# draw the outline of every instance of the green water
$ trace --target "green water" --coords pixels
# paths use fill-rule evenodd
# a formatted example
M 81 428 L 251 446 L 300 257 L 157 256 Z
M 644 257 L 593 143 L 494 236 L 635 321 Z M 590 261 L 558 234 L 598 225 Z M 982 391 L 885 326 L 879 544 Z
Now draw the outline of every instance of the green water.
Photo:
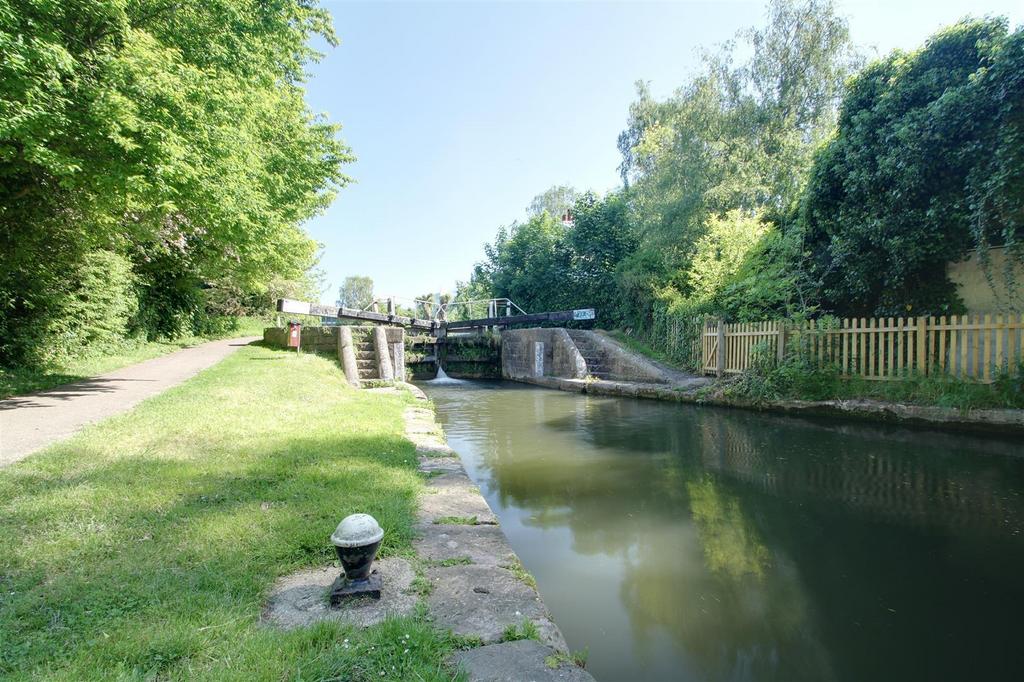
M 572 648 L 589 648 L 588 668 L 598 680 L 761 681 L 1024 680 L 1024 444 L 1014 439 L 993 440 L 924 430 L 798 418 L 616 398 L 590 397 L 508 383 L 470 382 L 459 386 L 427 387 L 450 441 L 490 504 Z

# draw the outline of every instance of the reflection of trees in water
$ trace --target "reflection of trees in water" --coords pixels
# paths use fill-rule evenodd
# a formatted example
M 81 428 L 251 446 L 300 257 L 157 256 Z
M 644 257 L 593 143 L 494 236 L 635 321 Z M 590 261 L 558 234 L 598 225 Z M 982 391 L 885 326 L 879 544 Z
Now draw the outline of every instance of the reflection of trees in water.
M 864 595 L 878 595 L 880 584 L 894 581 L 893 565 L 870 560 L 871 549 L 904 546 L 907 539 L 916 540 L 908 567 L 952 529 L 965 527 L 1003 534 L 1021 526 L 1020 461 L 987 455 L 985 442 L 902 431 L 844 426 L 756 414 L 574 396 L 544 391 L 497 392 L 462 408 L 484 435 L 478 440 L 484 463 L 504 503 L 533 511 L 529 525 L 570 528 L 577 553 L 620 557 L 626 578 L 618 589 L 641 651 L 653 631 L 669 634 L 705 679 L 833 679 L 829 659 L 842 671 L 880 672 L 866 652 L 886 649 L 889 662 L 903 662 L 896 643 L 888 647 L 882 630 L 851 630 L 853 619 L 887 628 L 889 613 L 873 604 L 858 604 Z M 934 575 L 934 583 L 911 594 L 905 584 L 906 606 L 899 614 L 921 611 L 917 631 L 929 630 L 930 595 L 954 588 Z M 909 533 L 923 528 L 941 533 Z
M 743 418 L 739 415 L 718 414 L 716 418 L 700 420 L 699 427 L 702 443 L 699 449 L 702 467 L 754 486 L 761 492 L 788 499 L 801 498 L 813 503 L 837 504 L 861 514 L 909 525 L 950 529 L 965 526 L 1003 533 L 1009 524 L 1019 528 L 1024 521 L 1021 501 L 1007 481 L 1020 478 L 1018 460 L 987 456 L 985 450 L 966 457 L 952 448 L 940 448 L 933 434 L 925 434 L 918 445 L 905 439 L 906 433 L 894 443 L 888 440 L 890 433 L 862 426 L 858 429 L 758 415 Z M 949 436 L 950 443 L 965 448 L 970 444 L 986 448 L 987 442 Z
M 643 652 L 653 633 L 659 630 L 669 635 L 686 653 L 687 662 L 701 680 L 835 680 L 823 647 L 817 642 L 806 599 L 794 566 L 778 553 L 771 557 L 771 567 L 760 576 L 749 573 L 737 574 L 736 569 L 747 564 L 746 560 L 727 569 L 709 570 L 706 546 L 694 536 L 694 527 L 681 523 L 644 534 L 627 570 L 628 579 L 620 586 L 621 600 L 630 617 L 638 650 Z M 716 531 L 730 536 L 734 530 L 720 527 Z
M 737 580 L 747 577 L 762 579 L 768 563 L 768 551 L 758 536 L 757 532 L 744 516 L 737 498 L 723 493 L 710 477 L 705 476 L 700 479 L 688 482 L 686 486 L 689 494 L 691 514 L 700 532 L 701 541 L 708 567 L 711 571 Z
M 533 511 L 527 523 L 540 527 L 570 527 L 575 552 L 621 557 L 627 578 L 620 586 L 620 597 L 636 638 L 635 647 L 642 652 L 654 631 L 662 631 L 678 643 L 703 679 L 786 679 L 789 671 L 817 679 L 831 679 L 823 651 L 808 633 L 812 632 L 796 574 L 783 558 L 771 556 L 735 495 L 730 495 L 700 469 L 697 454 L 702 439 L 691 423 L 660 419 L 638 427 L 634 403 L 617 400 L 579 400 L 567 410 L 560 402 L 546 406 L 542 441 L 525 429 L 505 428 L 484 462 L 504 502 Z M 535 415 L 545 394 L 538 393 L 525 408 Z M 578 447 L 578 438 L 584 438 L 591 447 Z

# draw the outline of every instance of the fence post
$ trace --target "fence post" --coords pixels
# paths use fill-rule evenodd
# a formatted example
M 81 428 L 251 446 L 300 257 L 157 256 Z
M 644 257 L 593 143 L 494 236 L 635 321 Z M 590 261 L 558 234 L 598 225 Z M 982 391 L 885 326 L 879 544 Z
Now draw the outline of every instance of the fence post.
M 726 364 L 726 345 L 725 324 L 723 319 L 718 318 L 717 339 L 718 343 L 717 348 L 717 367 L 716 376 L 721 379 L 724 375 Z
M 927 317 L 918 317 L 916 321 L 916 347 L 917 369 L 920 374 L 924 375 L 928 375 L 927 348 L 926 341 L 927 321 Z
M 786 349 L 787 333 L 786 322 L 781 319 L 778 323 L 777 354 L 777 362 L 780 364 L 784 362 Z

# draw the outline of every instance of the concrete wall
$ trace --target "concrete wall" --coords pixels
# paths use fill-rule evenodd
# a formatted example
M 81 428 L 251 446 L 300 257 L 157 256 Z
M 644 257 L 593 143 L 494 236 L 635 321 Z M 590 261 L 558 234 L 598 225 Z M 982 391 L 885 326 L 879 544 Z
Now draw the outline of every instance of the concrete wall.
M 501 353 L 502 377 L 512 379 L 541 376 L 553 376 L 567 378 L 583 378 L 586 374 L 586 366 L 581 355 L 564 329 L 558 328 L 532 328 L 501 331 L 502 344 Z M 538 344 L 542 344 L 538 351 Z
M 666 375 L 665 371 L 646 358 L 624 347 L 601 332 L 585 330 L 572 330 L 569 334 L 572 339 L 588 342 L 597 349 L 605 369 L 612 380 L 651 383 L 666 383 L 669 379 Z
M 977 253 L 973 253 L 968 259 L 960 262 L 947 264 L 947 274 L 957 286 L 958 292 L 965 302 L 968 312 L 973 313 L 982 313 L 1005 312 L 1024 309 L 1024 266 L 1011 261 L 1002 247 L 988 249 L 990 264 L 989 272 L 992 277 L 992 286 L 987 279 L 984 268 Z M 1006 279 L 1006 267 L 1009 260 L 1012 264 L 1013 279 L 1017 284 L 1015 295 L 1011 295 Z

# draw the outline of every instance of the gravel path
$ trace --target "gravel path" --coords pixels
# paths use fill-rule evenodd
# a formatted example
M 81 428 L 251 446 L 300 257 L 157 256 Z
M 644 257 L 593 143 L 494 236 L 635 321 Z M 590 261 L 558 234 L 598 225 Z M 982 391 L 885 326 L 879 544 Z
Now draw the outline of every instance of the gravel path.
M 88 379 L 31 394 L 0 400 L 0 467 L 16 462 L 39 450 L 71 436 L 87 425 L 129 410 L 140 402 L 180 383 L 218 362 L 241 347 L 255 341 L 257 337 L 213 341 L 185 349 Z

